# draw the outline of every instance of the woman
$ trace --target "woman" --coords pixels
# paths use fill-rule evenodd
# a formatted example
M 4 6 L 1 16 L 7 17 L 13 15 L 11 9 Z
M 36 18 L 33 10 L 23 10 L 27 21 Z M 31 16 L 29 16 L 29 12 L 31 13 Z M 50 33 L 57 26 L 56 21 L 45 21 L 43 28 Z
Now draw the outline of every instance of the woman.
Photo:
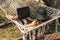
M 31 4 L 28 3 L 29 6 L 27 7 L 26 5 L 25 7 L 21 7 L 19 8 L 19 5 L 17 5 L 17 3 L 15 3 L 15 4 L 13 3 L 11 4 L 10 7 L 8 8 L 9 10 L 8 11 L 11 14 L 11 13 L 14 14 L 15 13 L 19 14 L 17 16 L 13 16 L 9 18 L 16 19 L 16 18 L 20 19 L 20 20 L 24 25 L 28 27 L 28 26 L 34 26 L 36 25 L 39 24 L 39 21 L 43 22 L 48 20 L 50 18 L 48 17 L 46 9 L 42 7 L 39 7 L 39 3 L 36 3 L 36 2 L 31 2 Z M 32 13 L 30 13 L 30 9 L 31 9 L 31 11 L 33 11 Z M 27 23 L 30 22 L 30 23 Z M 11 5 L 13 5 L 11 6 Z M 11 8 L 9 9 L 9 8 Z M 16 10 L 16 9 L 18 9 Z M 31 17 L 33 17 L 31 18 Z M 40 20 L 38 21 L 38 20 Z M 29 21 L 27 22 L 27 21 Z M 16 5 L 17 5 L 17 6 Z M 39 7 L 39 8 L 38 7 Z M 30 9 L 29 9 L 30 8 Z M 11 10 L 10 9 L 11 9 Z M 16 11 L 17 11 L 17 12 Z M 34 19 L 33 19 L 34 18 Z
M 19 8 L 17 9 L 17 13 L 18 15 L 13 17 L 13 16 L 11 16 L 12 19 L 15 19 L 18 18 L 24 24 L 24 26 L 30 27 L 29 26 L 35 26 L 35 25 L 38 25 L 39 23 L 47 21 L 49 19 L 50 19 L 49 16 L 47 15 L 47 12 L 46 9 L 43 7 L 38 8 L 37 11 L 34 12 L 34 13 L 30 13 L 30 11 L 29 11 L 29 7 L 22 7 L 22 8 Z M 34 18 L 31 17 L 33 16 Z M 30 15 L 30 14 L 32 14 Z M 32 16 L 31 15 L 32 15 Z M 40 21 L 40 22 L 39 22 Z M 29 23 L 28 23 L 29 22 Z
M 29 7 L 23 7 L 21 8 L 17 8 L 17 14 L 18 15 L 14 16 L 9 15 L 10 18 L 13 19 L 18 19 L 22 22 L 25 27 L 34 26 L 36 26 L 38 23 L 37 19 L 35 19 L 31 18 L 30 13 Z

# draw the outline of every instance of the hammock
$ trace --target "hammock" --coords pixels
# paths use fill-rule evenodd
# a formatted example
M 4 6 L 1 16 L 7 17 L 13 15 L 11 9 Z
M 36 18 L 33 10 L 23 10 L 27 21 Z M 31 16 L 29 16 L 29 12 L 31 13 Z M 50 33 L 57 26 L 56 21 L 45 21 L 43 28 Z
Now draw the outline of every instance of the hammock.
M 48 7 L 44 5 L 45 6 L 40 6 L 45 8 L 46 8 L 46 9 L 49 14 L 47 14 L 53 18 L 49 20 L 41 24 L 40 24 L 37 26 L 33 28 L 34 27 L 25 28 L 22 23 L 17 21 L 18 20 L 14 20 L 9 17 L 10 14 L 7 14 L 10 12 L 7 12 L 7 10 L 10 6 L 9 5 L 5 3 L 4 5 L 0 5 L 0 9 L 4 12 L 7 18 L 8 19 L 12 21 L 17 27 L 19 30 L 20 31 L 21 31 L 22 36 L 23 40 L 35 40 L 39 39 L 44 40 L 44 38 L 45 26 L 51 22 L 58 19 L 59 17 L 60 19 L 60 10 L 54 8 Z M 9 3 L 10 5 L 10 2 L 15 2 L 11 0 Z M 14 12 L 16 11 L 13 11 L 13 9 L 10 9 Z M 17 7 L 13 6 L 16 8 L 19 8 Z M 60 24 L 57 22 L 56 20 L 57 24 Z M 12 3 L 12 5 L 13 5 L 13 4 Z M 14 10 L 15 10 L 16 9 L 14 9 Z M 11 13 L 12 13 L 12 12 L 11 11 Z M 51 15 L 51 13 L 52 13 L 52 14 Z M 57 27 L 57 26 L 56 25 L 56 27 Z M 57 29 L 56 28 L 56 30 L 57 30 Z

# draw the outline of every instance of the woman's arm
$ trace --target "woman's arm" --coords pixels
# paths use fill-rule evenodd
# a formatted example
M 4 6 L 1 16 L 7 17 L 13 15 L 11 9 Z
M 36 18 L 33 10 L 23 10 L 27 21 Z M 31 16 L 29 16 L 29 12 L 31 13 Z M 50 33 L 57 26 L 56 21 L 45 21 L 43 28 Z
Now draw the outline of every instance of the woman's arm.
M 12 19 L 18 19 L 18 15 L 14 16 L 13 17 Z
M 18 19 L 18 18 L 17 14 L 16 16 L 8 15 L 9 17 L 9 19 Z

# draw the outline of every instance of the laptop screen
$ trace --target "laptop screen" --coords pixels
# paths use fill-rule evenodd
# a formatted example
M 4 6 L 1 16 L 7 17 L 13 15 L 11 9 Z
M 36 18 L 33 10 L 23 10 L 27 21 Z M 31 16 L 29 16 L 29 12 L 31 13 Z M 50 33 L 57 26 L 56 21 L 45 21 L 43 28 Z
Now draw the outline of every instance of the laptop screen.
M 18 18 L 21 19 L 25 18 L 29 16 L 30 16 L 30 11 L 29 7 L 24 7 L 20 8 L 17 8 L 17 10 Z

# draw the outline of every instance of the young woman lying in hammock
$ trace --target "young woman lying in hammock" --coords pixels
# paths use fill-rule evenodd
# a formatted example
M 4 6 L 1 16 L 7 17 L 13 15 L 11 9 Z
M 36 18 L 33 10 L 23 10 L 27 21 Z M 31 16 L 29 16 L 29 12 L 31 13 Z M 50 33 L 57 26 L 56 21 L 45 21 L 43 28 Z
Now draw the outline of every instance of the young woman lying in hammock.
M 30 14 L 30 10 L 29 7 L 21 7 L 23 8 L 18 8 L 17 11 L 18 15 L 16 16 L 11 16 L 12 19 L 17 19 L 17 18 L 23 23 L 25 27 L 30 27 L 28 26 L 32 27 L 30 26 L 35 26 L 41 23 L 42 22 L 46 21 L 46 19 L 47 21 L 49 17 L 47 15 L 46 9 L 42 7 L 41 7 L 34 13 L 31 14 L 34 16 L 34 19 L 32 18 Z

